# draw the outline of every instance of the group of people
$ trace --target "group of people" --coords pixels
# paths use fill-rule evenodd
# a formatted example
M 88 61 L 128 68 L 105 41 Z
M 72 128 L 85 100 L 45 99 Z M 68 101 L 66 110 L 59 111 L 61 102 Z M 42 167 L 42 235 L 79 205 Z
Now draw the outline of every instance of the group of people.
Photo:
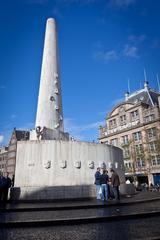
M 11 180 L 10 176 L 9 178 L 9 173 L 6 173 L 3 177 L 3 175 L 0 171 L 0 203 L 6 203 L 8 198 L 8 192 L 9 188 L 13 185 L 13 180 Z
M 96 172 L 95 175 L 96 194 L 98 200 L 106 201 L 110 199 L 120 200 L 119 188 L 120 184 L 120 180 L 118 175 L 114 169 L 110 169 L 111 175 L 111 177 L 109 177 L 108 172 L 106 169 L 102 169 L 102 171 L 100 167 L 98 167 Z

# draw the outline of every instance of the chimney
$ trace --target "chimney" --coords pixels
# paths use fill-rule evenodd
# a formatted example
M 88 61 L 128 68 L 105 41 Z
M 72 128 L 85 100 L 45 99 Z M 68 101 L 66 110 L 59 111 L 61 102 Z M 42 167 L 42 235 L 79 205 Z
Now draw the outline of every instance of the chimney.
M 127 101 L 129 96 L 129 92 L 127 92 L 129 91 L 125 92 L 125 101 Z
M 145 80 L 144 83 L 144 89 L 147 90 L 149 89 L 149 82 Z

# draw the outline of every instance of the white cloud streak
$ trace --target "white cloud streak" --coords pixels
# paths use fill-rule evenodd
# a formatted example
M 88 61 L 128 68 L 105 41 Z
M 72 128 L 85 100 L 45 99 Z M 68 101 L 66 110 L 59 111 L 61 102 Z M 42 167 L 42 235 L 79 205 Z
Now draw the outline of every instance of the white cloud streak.
M 140 44 L 140 43 L 144 42 L 145 38 L 146 40 L 146 35 L 144 34 L 140 34 L 142 35 L 129 35 L 128 38 L 129 41 L 135 44 Z
M 1 89 L 6 89 L 6 86 L 5 85 L 1 85 L 0 88 Z
M 3 142 L 4 138 L 4 136 L 2 135 L 0 135 L 0 144 Z
M 109 3 L 109 5 L 114 7 L 121 8 L 125 8 L 130 6 L 134 4 L 135 4 L 136 0 L 110 0 Z
M 123 52 L 124 56 L 132 58 L 139 58 L 140 57 L 138 53 L 138 48 L 136 46 L 132 46 L 128 44 L 127 43 L 124 47 Z
M 97 51 L 95 51 L 93 55 L 93 57 L 95 60 L 99 60 L 107 63 L 107 62 L 111 61 L 116 60 L 118 59 L 118 55 L 116 51 L 114 50 L 107 51 L 99 50 Z
M 80 140 L 85 140 L 86 136 L 84 135 L 88 132 L 86 131 L 95 130 L 98 132 L 98 128 L 99 126 L 104 124 L 104 122 L 100 121 L 95 122 L 83 125 L 78 125 L 75 120 L 76 119 L 69 118 L 65 118 L 64 120 L 65 130 L 71 134 L 75 139 Z

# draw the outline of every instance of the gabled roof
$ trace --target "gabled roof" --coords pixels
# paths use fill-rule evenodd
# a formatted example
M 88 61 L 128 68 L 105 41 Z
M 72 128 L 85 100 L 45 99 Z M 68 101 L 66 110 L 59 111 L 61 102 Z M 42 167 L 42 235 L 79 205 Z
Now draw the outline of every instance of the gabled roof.
M 160 95 L 160 93 L 157 92 L 148 88 L 149 89 L 143 89 L 135 92 L 129 96 L 128 97 L 126 101 L 127 102 L 132 102 L 136 104 L 136 103 L 141 102 L 142 102 L 149 105 L 149 106 L 153 106 L 158 105 L 158 98 Z
M 23 130 L 15 130 L 16 137 L 17 141 L 24 140 L 29 140 L 29 131 Z

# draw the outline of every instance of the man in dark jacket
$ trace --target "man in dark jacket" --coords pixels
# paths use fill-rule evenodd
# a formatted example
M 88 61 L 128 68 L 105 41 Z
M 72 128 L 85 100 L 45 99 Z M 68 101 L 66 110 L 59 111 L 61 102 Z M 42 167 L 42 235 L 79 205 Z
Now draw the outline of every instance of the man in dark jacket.
M 98 167 L 96 172 L 95 175 L 95 182 L 94 182 L 96 186 L 96 195 L 98 200 L 100 200 L 101 199 L 100 194 L 100 187 L 101 189 L 100 183 L 100 179 L 101 173 L 100 172 L 100 168 Z
M 9 176 L 9 175 L 8 171 L 5 178 L 4 192 L 3 200 L 6 204 L 8 197 L 8 191 L 11 186 L 11 180 Z
M 113 192 L 114 194 L 115 200 L 120 200 L 119 188 L 120 184 L 120 180 L 118 174 L 113 170 L 115 169 L 112 169 L 110 170 L 112 174 L 111 179 L 111 183 L 113 188 Z
M 4 195 L 5 181 L 6 183 L 5 178 L 1 172 L 0 173 L 0 201 L 1 203 L 4 199 Z
M 109 178 L 107 174 L 107 170 L 103 169 L 103 172 L 101 176 L 100 177 L 100 181 L 102 192 L 102 196 L 101 198 L 104 202 L 104 200 L 108 200 L 108 184 Z

